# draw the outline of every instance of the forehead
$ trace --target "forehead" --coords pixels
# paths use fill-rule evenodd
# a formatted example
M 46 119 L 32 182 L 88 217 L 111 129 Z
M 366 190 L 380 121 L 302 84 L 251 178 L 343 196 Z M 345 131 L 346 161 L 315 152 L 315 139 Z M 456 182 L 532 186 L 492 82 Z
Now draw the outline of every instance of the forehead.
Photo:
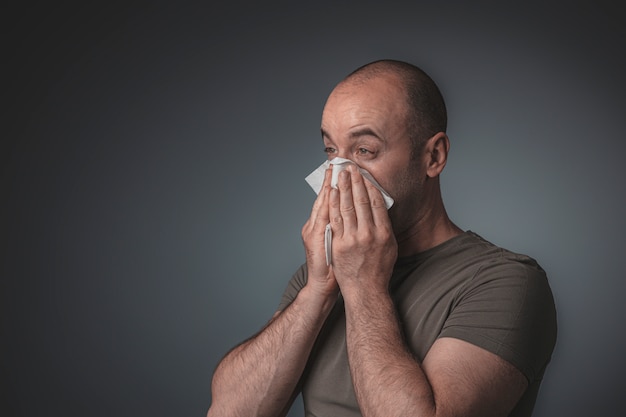
M 347 129 L 361 125 L 370 125 L 383 129 L 402 126 L 406 120 L 407 108 L 406 94 L 400 81 L 394 77 L 384 77 L 380 76 L 375 78 L 344 81 L 336 87 L 330 95 L 325 105 L 322 117 L 322 127 L 326 129 L 332 128 Z

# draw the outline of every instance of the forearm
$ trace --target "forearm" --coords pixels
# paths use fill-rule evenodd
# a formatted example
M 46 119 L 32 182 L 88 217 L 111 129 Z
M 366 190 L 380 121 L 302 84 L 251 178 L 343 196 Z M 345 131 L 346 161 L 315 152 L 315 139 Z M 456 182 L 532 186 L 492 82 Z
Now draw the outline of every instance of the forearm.
M 234 349 L 224 358 L 215 371 L 212 384 L 212 404 L 207 416 L 276 416 L 283 412 L 291 399 L 303 370 L 315 340 L 334 302 L 333 297 L 323 297 L 314 293 L 305 286 L 293 303 L 274 319 L 258 334 Z
M 346 298 L 347 349 L 350 367 L 357 400 L 364 417 L 383 416 L 387 417 L 400 416 L 434 416 L 436 410 L 432 388 L 420 365 L 408 350 L 405 343 L 394 306 L 388 294 L 362 294 Z

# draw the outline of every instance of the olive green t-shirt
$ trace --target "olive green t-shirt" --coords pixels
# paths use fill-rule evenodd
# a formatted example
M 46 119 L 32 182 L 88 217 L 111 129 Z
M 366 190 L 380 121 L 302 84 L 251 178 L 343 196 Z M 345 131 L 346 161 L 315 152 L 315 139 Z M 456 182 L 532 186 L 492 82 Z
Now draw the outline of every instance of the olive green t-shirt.
M 418 360 L 422 360 L 436 339 L 440 337 L 453 337 L 472 343 L 501 357 L 519 369 L 529 381 L 528 389 L 510 415 L 515 417 L 531 415 L 541 381 L 555 345 L 557 331 L 555 305 L 545 272 L 532 258 L 499 248 L 469 230 L 425 252 L 397 260 L 390 283 L 390 292 L 397 308 L 408 346 Z M 302 394 L 307 417 L 352 417 L 361 416 L 355 396 L 350 374 L 346 346 L 346 332 L 343 300 L 340 296 L 317 339 L 302 379 Z M 290 281 L 280 302 L 279 310 L 286 308 L 295 298 L 306 282 L 306 266 L 302 265 Z

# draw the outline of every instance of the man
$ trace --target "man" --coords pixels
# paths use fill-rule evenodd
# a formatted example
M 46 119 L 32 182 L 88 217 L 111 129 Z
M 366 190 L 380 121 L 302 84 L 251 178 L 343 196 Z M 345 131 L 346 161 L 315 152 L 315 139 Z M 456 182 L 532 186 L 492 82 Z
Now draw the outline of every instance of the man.
M 445 166 L 450 146 L 446 131 L 447 116 L 444 101 L 434 82 L 422 70 L 403 62 L 383 60 L 361 67 L 337 85 L 327 100 L 322 117 L 322 136 L 329 159 L 340 157 L 355 162 L 339 174 L 337 187 L 330 187 L 330 168 L 302 232 L 307 260 L 290 281 L 277 312 L 263 330 L 228 353 L 214 372 L 210 417 L 245 416 L 285 416 L 296 394 L 302 392 L 307 416 L 328 417 L 359 416 L 529 416 L 556 340 L 556 319 L 553 298 L 544 272 L 532 259 L 496 247 L 472 232 L 464 232 L 448 218 L 441 198 L 439 176 Z M 356 167 L 366 170 L 396 202 L 388 211 L 381 193 Z M 332 262 L 327 266 L 324 240 L 326 224 L 332 228 Z

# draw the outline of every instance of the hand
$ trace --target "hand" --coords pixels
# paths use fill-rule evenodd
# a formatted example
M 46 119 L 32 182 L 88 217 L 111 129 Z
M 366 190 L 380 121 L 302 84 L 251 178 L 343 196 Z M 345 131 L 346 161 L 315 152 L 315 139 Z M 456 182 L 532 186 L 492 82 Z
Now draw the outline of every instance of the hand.
M 337 294 L 338 290 L 337 283 L 331 270 L 326 263 L 326 255 L 324 241 L 325 229 L 329 222 L 329 199 L 330 183 L 332 172 L 332 166 L 326 170 L 323 185 L 314 203 L 310 217 L 302 228 L 302 236 L 305 249 L 308 274 L 307 286 L 310 286 L 325 295 Z
M 356 167 L 352 165 L 339 174 L 338 189 L 330 190 L 329 213 L 333 233 L 332 250 L 332 270 L 344 295 L 353 290 L 370 290 L 387 292 L 389 281 L 397 256 L 397 244 L 382 194 L 369 181 L 365 180 Z

